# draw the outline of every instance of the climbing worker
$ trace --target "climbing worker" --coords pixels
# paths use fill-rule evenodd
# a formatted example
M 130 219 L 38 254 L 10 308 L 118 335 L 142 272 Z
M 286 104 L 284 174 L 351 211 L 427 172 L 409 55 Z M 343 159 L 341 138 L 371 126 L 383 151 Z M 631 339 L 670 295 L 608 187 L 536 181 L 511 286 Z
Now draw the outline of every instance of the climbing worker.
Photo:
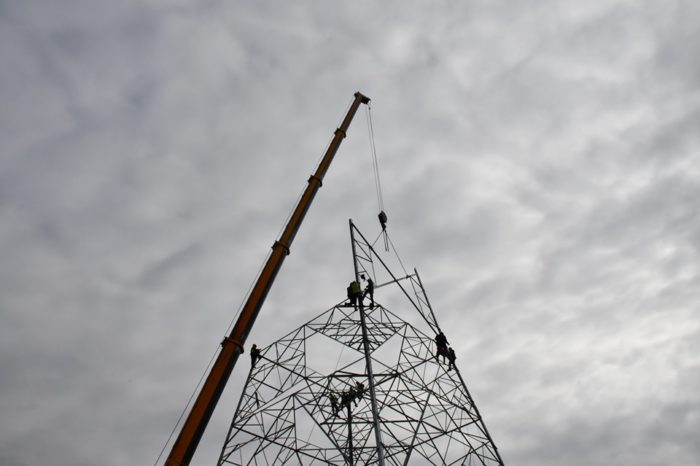
M 357 399 L 360 400 L 363 398 L 365 388 L 363 383 L 360 382 L 356 382 L 355 387 L 355 391 Z
M 356 386 L 350 386 L 349 390 L 348 391 L 349 395 L 349 399 L 354 402 L 354 403 L 356 407 L 358 402 L 357 397 L 357 393 L 355 387 Z
M 348 297 L 352 306 L 356 305 L 358 298 L 362 299 L 362 292 L 360 284 L 356 281 L 352 281 L 348 288 Z
M 383 210 L 378 214 L 378 218 L 380 222 L 382 228 L 382 232 L 386 230 L 386 226 L 388 219 L 386 214 Z
M 365 296 L 369 294 L 371 301 L 370 305 L 370 309 L 374 309 L 374 284 L 373 280 L 369 277 L 367 279 L 367 285 L 364 291 L 363 298 L 363 300 Z
M 328 397 L 329 397 L 330 402 L 333 413 L 336 417 L 338 414 L 339 409 L 338 404 L 338 400 L 334 393 L 330 393 Z
M 439 361 L 439 356 L 442 356 L 443 358 L 442 362 L 444 363 L 447 356 L 447 349 L 444 348 L 446 347 L 441 346 L 437 346 L 435 357 L 436 361 L 440 362 Z
M 257 361 L 259 360 L 260 356 L 260 351 L 254 343 L 250 350 L 251 360 L 251 367 L 254 367 Z
M 346 407 L 350 410 L 352 400 L 351 396 L 349 392 L 350 391 L 343 391 L 341 395 L 341 409 L 342 407 Z
M 456 371 L 455 359 L 456 361 L 456 356 L 454 351 L 452 347 L 449 347 L 448 351 L 447 352 L 447 357 L 449 362 L 448 371 L 450 371 L 454 367 Z
M 447 358 L 447 352 L 448 342 L 446 337 L 441 330 L 435 337 L 436 346 L 437 346 L 435 357 L 437 361 L 439 356 L 443 356 L 443 363 L 446 356 Z

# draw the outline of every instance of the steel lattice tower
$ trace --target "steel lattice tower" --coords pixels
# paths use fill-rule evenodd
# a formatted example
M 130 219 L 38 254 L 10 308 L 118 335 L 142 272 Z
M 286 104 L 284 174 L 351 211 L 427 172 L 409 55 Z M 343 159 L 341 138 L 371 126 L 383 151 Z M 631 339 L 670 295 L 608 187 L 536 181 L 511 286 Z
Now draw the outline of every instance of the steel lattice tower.
M 343 465 L 463 465 L 502 466 L 503 462 L 458 369 L 451 370 L 436 358 L 434 337 L 440 330 L 417 271 L 397 278 L 384 260 L 350 221 L 351 238 L 356 280 L 362 275 L 376 277 L 376 269 L 381 269 L 389 279 L 375 288 L 396 287 L 407 306 L 395 314 L 378 303 L 368 309 L 366 299 L 354 306 L 343 301 L 261 350 L 261 358 L 251 369 L 219 459 L 219 465 L 318 464 Z M 347 392 L 359 382 L 368 389 L 335 412 L 330 399 Z

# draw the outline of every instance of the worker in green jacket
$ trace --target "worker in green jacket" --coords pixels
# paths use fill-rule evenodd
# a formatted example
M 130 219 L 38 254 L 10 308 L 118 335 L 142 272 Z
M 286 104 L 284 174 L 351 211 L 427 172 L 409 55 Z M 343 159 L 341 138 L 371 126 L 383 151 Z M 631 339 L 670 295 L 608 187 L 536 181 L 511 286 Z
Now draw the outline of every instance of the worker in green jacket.
M 348 296 L 351 305 L 355 306 L 357 304 L 358 298 L 361 299 L 362 295 L 362 290 L 360 284 L 356 281 L 352 281 L 348 287 L 347 292 L 348 290 Z

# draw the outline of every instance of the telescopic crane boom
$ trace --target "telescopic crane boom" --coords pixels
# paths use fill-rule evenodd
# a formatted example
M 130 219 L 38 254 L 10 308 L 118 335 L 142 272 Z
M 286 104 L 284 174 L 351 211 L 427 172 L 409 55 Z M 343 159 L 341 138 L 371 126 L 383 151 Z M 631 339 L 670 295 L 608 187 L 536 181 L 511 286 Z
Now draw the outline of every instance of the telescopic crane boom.
M 371 99 L 356 91 L 352 103 L 340 127 L 335 130 L 334 136 L 316 171 L 308 180 L 308 184 L 279 239 L 272 245 L 272 252 L 264 266 L 231 332 L 222 343 L 222 347 L 184 423 L 168 457 L 165 462 L 165 466 L 180 466 L 189 465 L 200 440 L 239 356 L 243 353 L 243 347 L 275 278 L 281 267 L 285 258 L 289 254 L 291 245 L 306 214 L 339 147 L 360 104 L 368 104 Z

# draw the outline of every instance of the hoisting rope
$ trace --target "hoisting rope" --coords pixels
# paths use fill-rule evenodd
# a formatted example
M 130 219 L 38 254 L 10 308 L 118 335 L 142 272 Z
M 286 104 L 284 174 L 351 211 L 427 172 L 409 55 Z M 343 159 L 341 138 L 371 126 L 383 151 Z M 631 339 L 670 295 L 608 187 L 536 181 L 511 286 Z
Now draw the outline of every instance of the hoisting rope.
M 384 211 L 384 206 L 381 188 L 381 184 L 379 176 L 379 171 L 373 127 L 371 112 L 371 103 L 366 106 L 367 117 L 367 121 L 371 155 L 372 161 L 375 184 L 378 206 L 379 211 Z
M 389 247 L 388 238 L 385 230 L 387 219 L 384 209 L 383 197 L 379 172 L 378 159 L 376 149 L 373 125 L 371 110 L 371 102 L 366 106 L 367 122 L 370 145 L 370 153 L 372 162 L 379 214 L 379 220 L 382 226 L 382 235 L 384 239 L 384 243 L 385 251 L 389 252 Z

